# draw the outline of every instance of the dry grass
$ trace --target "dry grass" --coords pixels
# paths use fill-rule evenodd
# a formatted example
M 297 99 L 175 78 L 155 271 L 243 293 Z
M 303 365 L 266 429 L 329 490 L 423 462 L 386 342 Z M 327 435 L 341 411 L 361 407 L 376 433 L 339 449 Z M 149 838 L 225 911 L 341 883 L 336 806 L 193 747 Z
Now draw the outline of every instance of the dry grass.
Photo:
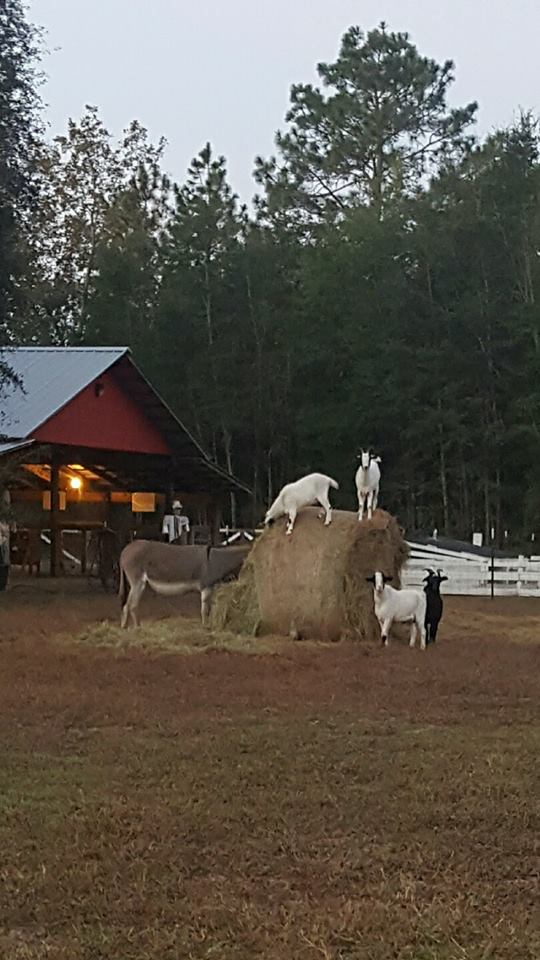
M 495 601 L 495 609 L 491 608 L 492 601 L 478 598 L 466 615 L 463 609 L 464 599 L 461 598 L 461 613 L 454 617 L 454 629 L 459 628 L 464 631 L 468 631 L 471 636 L 482 637 L 498 634 L 515 643 L 540 643 L 540 619 L 537 613 L 528 615 L 521 611 L 518 617 L 511 612 L 512 608 L 504 615 L 497 611 L 497 601 Z M 460 602 L 452 598 L 449 605 L 454 606 Z
M 194 654 L 212 650 L 232 651 L 249 654 L 276 653 L 283 645 L 283 638 L 269 637 L 258 639 L 226 630 L 213 630 L 205 628 L 200 621 L 190 618 L 180 617 L 166 620 L 143 622 L 138 628 L 125 630 L 105 620 L 98 625 L 89 625 L 77 634 L 63 635 L 62 639 L 65 643 L 88 645 L 96 647 L 114 648 L 120 651 L 135 649 L 154 654 Z
M 107 614 L 109 599 L 33 605 L 28 596 L 18 608 L 10 596 L 0 610 L 0 951 L 1 960 L 393 960 L 539 960 L 537 759 L 540 748 L 540 644 L 540 602 L 448 599 L 440 642 L 425 654 L 409 650 L 396 639 L 387 651 L 350 644 L 318 646 L 276 641 L 270 657 L 261 641 L 243 637 L 239 647 L 201 629 L 196 621 L 152 621 L 149 602 L 144 627 L 130 632 L 128 646 L 117 647 L 118 628 L 105 624 L 81 630 L 80 620 Z M 66 643 L 66 630 L 77 635 L 77 643 Z

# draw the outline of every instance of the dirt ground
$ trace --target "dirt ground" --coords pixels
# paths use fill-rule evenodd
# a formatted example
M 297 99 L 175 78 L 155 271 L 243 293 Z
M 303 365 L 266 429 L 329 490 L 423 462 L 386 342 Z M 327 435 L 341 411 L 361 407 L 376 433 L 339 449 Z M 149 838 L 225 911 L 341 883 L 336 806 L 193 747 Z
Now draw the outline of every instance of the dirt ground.
M 120 646 L 99 643 L 118 618 L 118 599 L 81 579 L 54 583 L 19 577 L 0 600 L 0 958 L 8 960 L 364 960 L 536 960 L 540 955 L 539 860 L 540 600 L 447 598 L 438 644 L 421 654 L 396 637 L 387 650 L 350 644 L 320 645 L 282 641 L 251 648 L 199 647 L 191 654 L 141 648 L 132 639 Z M 201 636 L 199 623 L 171 616 L 197 614 L 197 601 L 147 597 L 141 607 L 142 618 L 156 631 Z

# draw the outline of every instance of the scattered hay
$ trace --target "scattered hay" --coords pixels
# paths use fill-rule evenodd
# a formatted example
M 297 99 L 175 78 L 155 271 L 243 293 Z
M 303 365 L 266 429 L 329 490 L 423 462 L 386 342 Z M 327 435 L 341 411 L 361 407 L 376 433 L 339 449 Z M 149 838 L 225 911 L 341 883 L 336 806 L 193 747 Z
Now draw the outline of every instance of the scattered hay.
M 61 638 L 64 642 L 96 647 L 113 648 L 120 650 L 135 649 L 158 654 L 176 653 L 188 655 L 214 650 L 223 650 L 247 653 L 276 653 L 283 644 L 282 638 L 265 638 L 264 643 L 228 630 L 208 630 L 198 621 L 181 617 L 158 621 L 149 621 L 136 628 L 123 630 L 115 624 L 105 621 L 99 624 L 90 626 L 74 636 L 65 636 Z
M 372 587 L 364 579 L 378 569 L 393 576 L 395 585 L 399 585 L 400 571 L 409 553 L 397 521 L 386 512 L 377 510 L 371 522 L 358 523 L 356 513 L 334 510 L 331 526 L 324 527 L 317 508 L 307 508 L 298 515 L 292 537 L 286 537 L 284 519 L 265 530 L 254 546 L 237 582 L 220 588 L 211 621 L 213 627 L 228 628 L 250 635 L 259 632 L 331 641 L 346 637 L 370 641 L 378 640 L 378 627 L 373 611 Z

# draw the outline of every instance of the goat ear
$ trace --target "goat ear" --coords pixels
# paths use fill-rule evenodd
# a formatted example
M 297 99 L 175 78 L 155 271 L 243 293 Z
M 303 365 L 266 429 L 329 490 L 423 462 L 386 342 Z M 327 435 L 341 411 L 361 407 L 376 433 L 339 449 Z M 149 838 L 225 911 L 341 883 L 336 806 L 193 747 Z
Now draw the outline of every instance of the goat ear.
M 382 463 L 382 460 L 380 456 L 378 456 L 373 458 L 376 463 Z
M 393 576 L 391 576 L 383 575 L 383 576 L 384 584 L 393 580 Z
M 375 581 L 375 576 L 373 575 L 369 577 L 367 577 L 365 578 L 367 582 L 373 583 L 374 585 Z
M 440 582 L 448 581 L 449 578 L 446 576 L 441 576 L 440 578 Z

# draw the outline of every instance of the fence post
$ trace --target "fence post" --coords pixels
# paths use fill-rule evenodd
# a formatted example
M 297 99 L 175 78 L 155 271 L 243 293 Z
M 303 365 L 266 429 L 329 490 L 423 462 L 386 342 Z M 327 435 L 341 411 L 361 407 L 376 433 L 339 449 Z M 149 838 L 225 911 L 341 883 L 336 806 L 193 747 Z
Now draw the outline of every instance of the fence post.
M 516 586 L 517 590 L 517 595 L 519 598 L 522 594 L 522 578 L 524 563 L 525 559 L 523 555 L 519 555 L 518 560 L 517 582 Z
M 490 572 L 490 590 L 492 599 L 494 598 L 495 578 L 494 550 L 493 543 L 491 549 Z

